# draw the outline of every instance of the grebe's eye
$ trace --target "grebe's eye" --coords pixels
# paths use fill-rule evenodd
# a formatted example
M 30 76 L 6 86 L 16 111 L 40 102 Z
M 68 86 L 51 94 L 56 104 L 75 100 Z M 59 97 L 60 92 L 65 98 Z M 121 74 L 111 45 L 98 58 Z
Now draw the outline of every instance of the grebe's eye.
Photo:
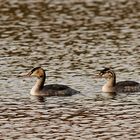
M 42 75 L 40 76 L 38 77 L 41 78 L 44 76 Z

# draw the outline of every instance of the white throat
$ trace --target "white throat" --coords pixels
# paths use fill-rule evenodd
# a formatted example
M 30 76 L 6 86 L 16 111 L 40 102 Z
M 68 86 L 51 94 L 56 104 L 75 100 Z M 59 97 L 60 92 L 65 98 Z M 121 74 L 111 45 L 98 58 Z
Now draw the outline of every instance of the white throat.
M 113 81 L 116 79 L 113 78 L 109 78 L 111 79 L 108 79 L 107 83 L 102 87 L 102 91 L 105 92 L 115 92 L 116 91 L 115 88 L 115 82 L 117 81 Z
M 40 95 L 41 93 L 41 91 L 44 85 L 45 79 L 43 76 L 42 78 L 38 78 L 35 84 L 31 90 L 30 93 L 32 95 Z

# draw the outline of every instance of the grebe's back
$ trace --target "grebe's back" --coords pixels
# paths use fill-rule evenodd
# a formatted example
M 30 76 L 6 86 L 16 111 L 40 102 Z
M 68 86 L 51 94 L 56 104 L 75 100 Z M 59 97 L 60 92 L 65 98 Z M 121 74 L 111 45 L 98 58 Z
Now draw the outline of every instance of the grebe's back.
M 133 81 L 120 81 L 122 82 L 117 82 L 116 85 L 116 91 L 119 92 L 136 92 L 140 91 L 140 83 Z

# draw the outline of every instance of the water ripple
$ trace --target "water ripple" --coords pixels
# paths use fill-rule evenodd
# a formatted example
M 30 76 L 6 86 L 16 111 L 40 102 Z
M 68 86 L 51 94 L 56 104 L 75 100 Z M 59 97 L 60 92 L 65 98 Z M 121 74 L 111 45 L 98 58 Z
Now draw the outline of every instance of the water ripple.
M 0 85 L 0 129 L 0 135 L 1 139 L 6 139 L 10 140 L 15 139 L 30 140 L 54 139 L 58 140 L 69 139 L 83 140 L 100 139 L 140 139 L 140 112 L 140 93 L 120 94 L 113 98 L 106 98 L 102 97 L 101 88 L 105 81 L 94 78 L 96 71 L 104 66 L 111 66 L 115 69 L 117 76 L 117 81 L 126 80 L 134 80 L 140 82 L 139 76 L 140 72 L 140 62 L 139 35 L 140 31 L 139 20 L 139 9 L 140 5 L 139 0 L 116 0 L 112 1 L 98 0 L 73 0 L 65 1 L 56 0 L 50 1 L 48 0 L 44 1 L 40 0 L 36 1 L 28 0 L 30 1 L 5 0 L 7 1 L 1 1 L 0 10 L 0 44 L 1 48 L 0 55 L 0 67 L 1 74 Z M 47 83 L 59 83 L 66 84 L 76 89 L 81 91 L 81 94 L 69 97 L 59 97 L 40 98 L 30 97 L 29 92 L 34 83 L 34 79 L 27 79 L 19 77 L 19 74 L 29 70 L 36 66 L 41 66 L 46 70 L 48 78 Z

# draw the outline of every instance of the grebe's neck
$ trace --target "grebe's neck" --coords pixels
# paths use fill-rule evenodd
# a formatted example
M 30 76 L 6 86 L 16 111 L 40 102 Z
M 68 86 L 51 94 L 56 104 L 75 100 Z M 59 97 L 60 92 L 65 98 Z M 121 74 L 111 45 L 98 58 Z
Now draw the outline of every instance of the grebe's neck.
M 112 78 L 108 79 L 106 85 L 108 85 L 110 87 L 114 87 L 116 84 L 116 77 L 110 77 Z
M 114 72 L 112 71 L 110 71 L 111 76 L 107 78 L 107 81 L 105 85 L 103 86 L 102 91 L 105 92 L 115 92 L 116 80 L 116 76 Z
M 110 86 L 114 87 L 116 84 L 116 74 L 111 70 L 109 71 L 110 75 L 107 79 L 107 85 Z
M 41 90 L 43 87 L 45 82 L 46 76 L 45 76 L 38 78 L 34 86 L 35 87 L 37 88 L 35 89 Z
M 37 78 L 37 80 L 35 84 L 31 90 L 30 94 L 34 95 L 38 95 L 43 88 L 45 82 L 46 76 L 44 72 L 44 75 L 41 77 Z

